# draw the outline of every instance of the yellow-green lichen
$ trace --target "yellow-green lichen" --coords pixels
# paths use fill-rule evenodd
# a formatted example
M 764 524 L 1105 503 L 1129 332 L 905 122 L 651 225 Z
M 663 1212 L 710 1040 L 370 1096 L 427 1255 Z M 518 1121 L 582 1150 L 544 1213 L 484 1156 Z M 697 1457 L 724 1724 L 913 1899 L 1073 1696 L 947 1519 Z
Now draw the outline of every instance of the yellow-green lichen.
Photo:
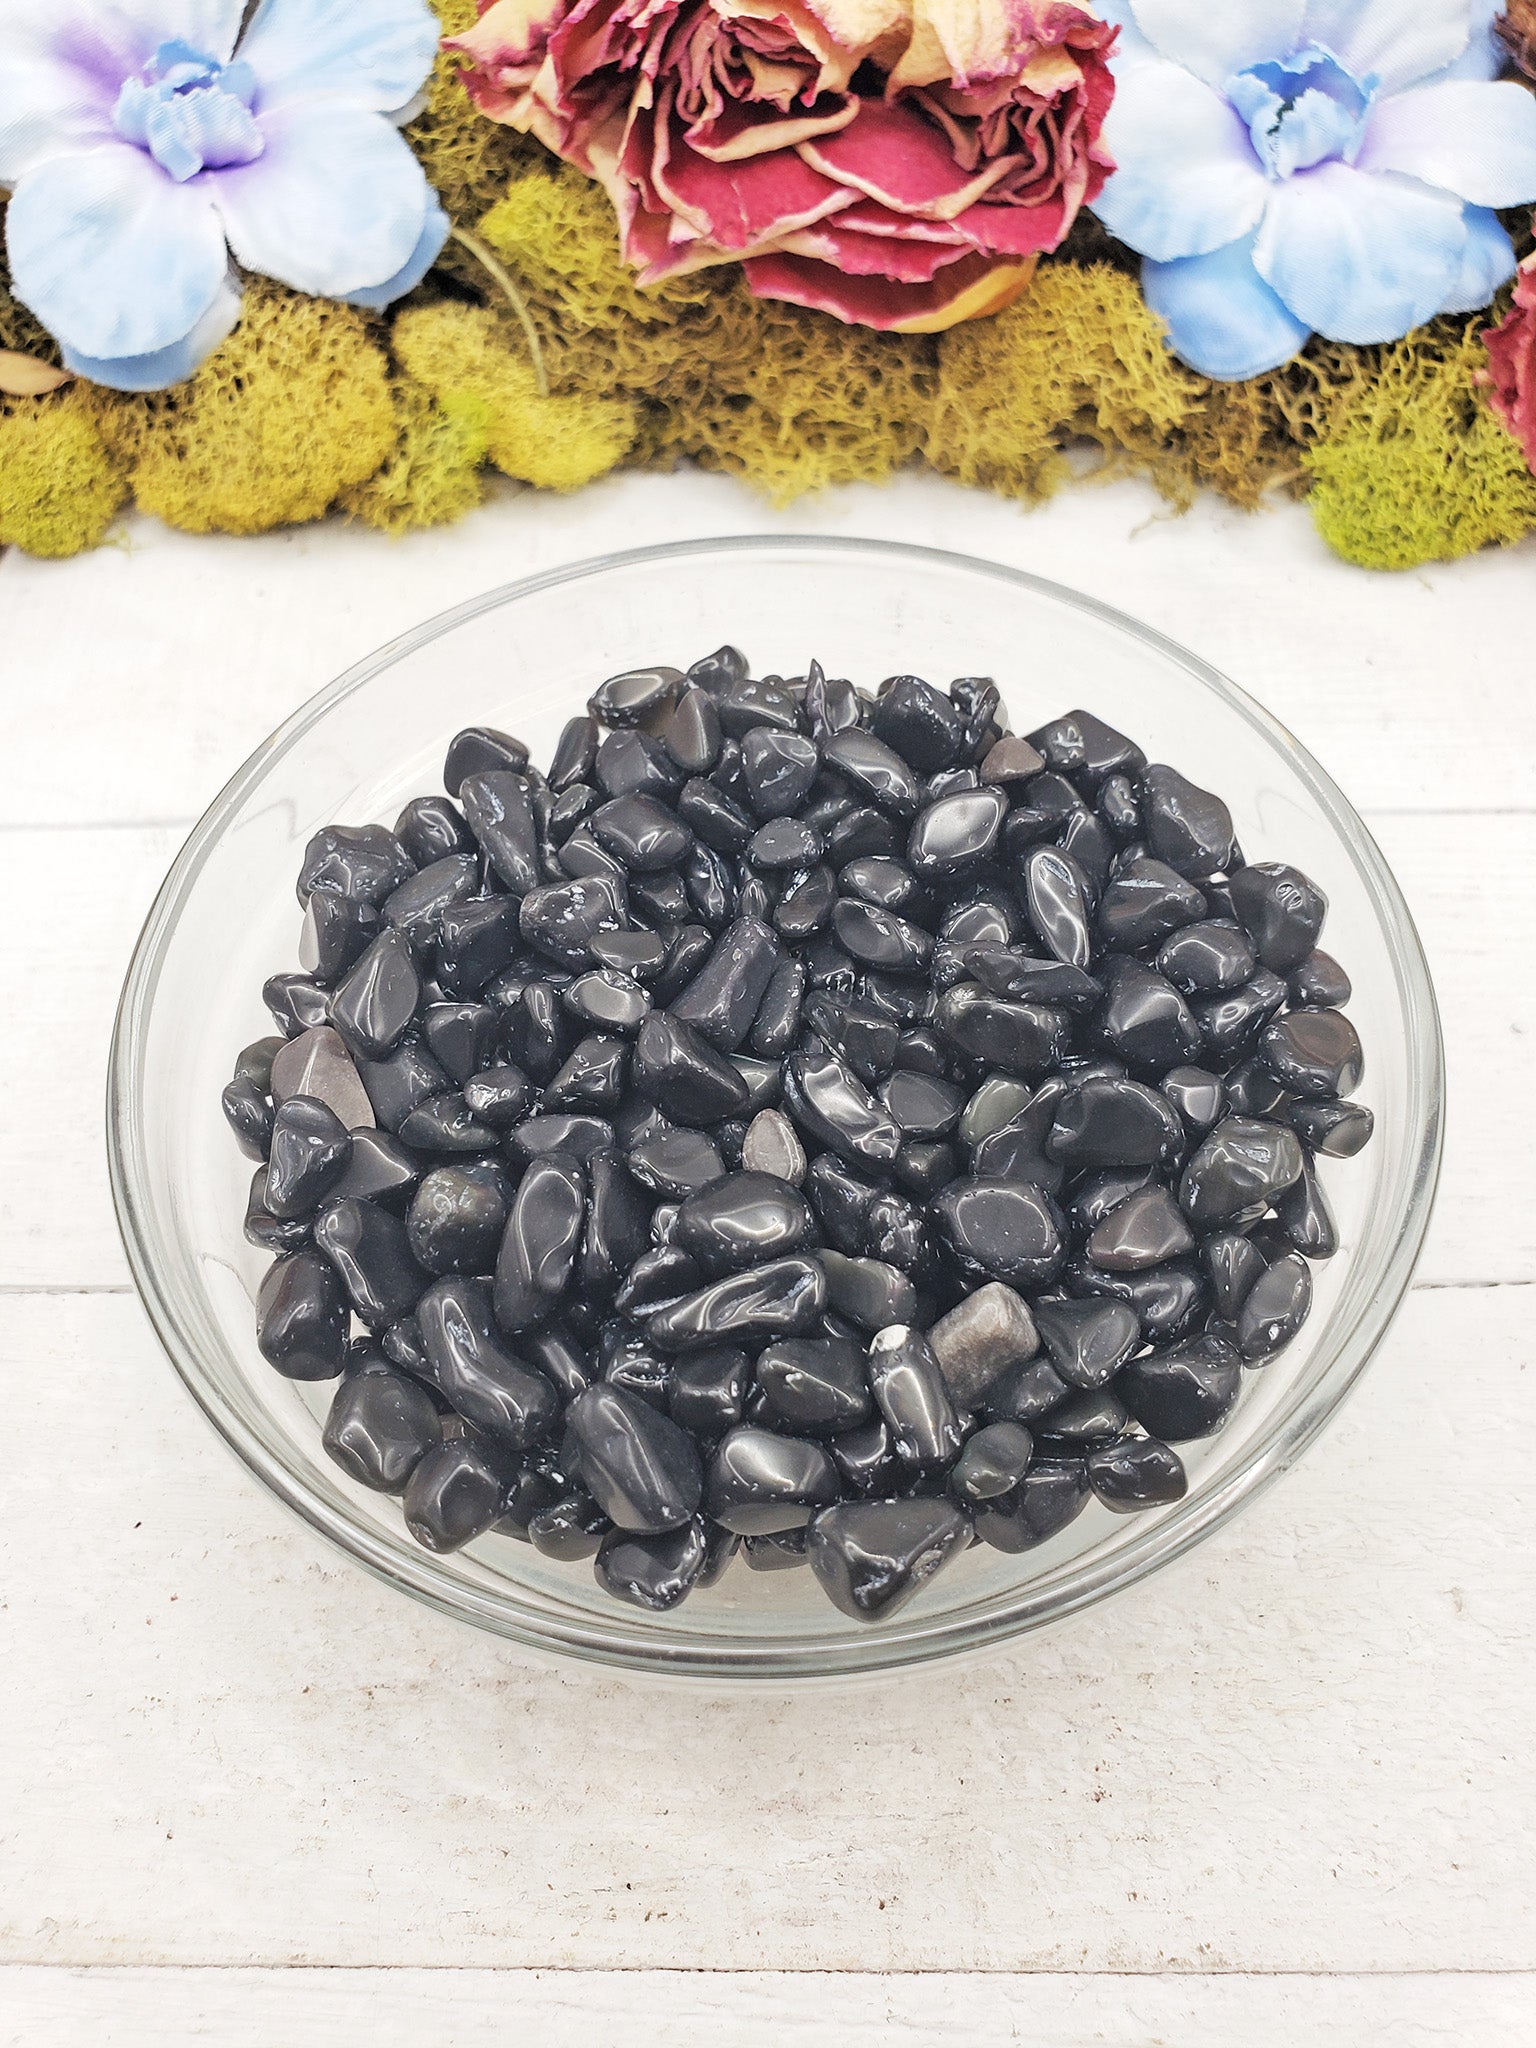
M 1350 562 L 1373 569 L 1396 570 L 1459 557 L 1491 544 L 1513 542 L 1536 528 L 1536 482 L 1517 445 L 1491 412 L 1477 378 L 1487 365 L 1479 318 L 1469 323 L 1442 319 L 1379 352 L 1374 374 L 1340 410 L 1335 421 L 1306 459 L 1314 484 L 1309 502 L 1318 530 L 1329 545 Z
M 1199 405 L 1203 385 L 1168 355 L 1162 325 L 1148 309 L 1132 276 L 1108 264 L 1043 263 L 1028 294 L 1001 315 L 959 326 L 940 337 L 938 389 L 927 446 L 932 465 L 965 483 L 1028 499 L 1046 497 L 1073 473 L 1065 451 L 1071 443 L 1092 443 L 1110 469 L 1156 468 L 1178 449 L 1180 431 Z
M 0 545 L 13 544 L 38 557 L 66 558 L 99 545 L 128 494 L 122 465 L 105 446 L 84 393 L 71 386 L 50 397 L 0 402 Z
M 391 338 L 402 370 L 445 408 L 472 404 L 484 423 L 488 458 L 507 475 L 540 487 L 562 492 L 576 489 L 615 467 L 630 449 L 637 430 L 637 407 L 626 398 L 601 398 L 571 393 L 542 398 L 521 330 L 490 309 L 447 303 L 410 309 L 397 317 Z
M 374 475 L 397 447 L 397 428 L 385 357 L 362 314 L 340 305 L 253 283 L 246 294 L 240 325 L 189 381 L 169 391 L 139 398 L 98 391 L 95 400 L 103 436 L 129 466 L 139 507 L 186 531 L 247 534 L 317 518 L 345 491 Z
M 339 494 L 339 507 L 366 524 L 397 537 L 412 530 L 453 523 L 480 504 L 484 493 L 482 470 L 489 444 L 488 408 L 478 399 L 452 396 L 441 405 L 422 387 L 400 379 L 393 390 L 399 433 L 395 449 L 377 474 Z

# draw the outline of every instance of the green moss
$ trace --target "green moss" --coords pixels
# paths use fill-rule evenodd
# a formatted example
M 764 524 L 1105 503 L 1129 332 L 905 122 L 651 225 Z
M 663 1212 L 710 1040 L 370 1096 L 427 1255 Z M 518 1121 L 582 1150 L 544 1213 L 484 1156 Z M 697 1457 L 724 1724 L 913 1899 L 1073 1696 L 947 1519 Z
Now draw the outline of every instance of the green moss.
M 397 537 L 414 529 L 453 523 L 475 508 L 483 498 L 482 466 L 489 450 L 489 409 L 472 397 L 451 397 L 441 406 L 420 386 L 400 380 L 395 387 L 394 398 L 399 431 L 396 449 L 376 475 L 340 494 L 339 507 L 366 524 Z
M 1375 376 L 1362 385 L 1306 460 L 1314 482 L 1310 503 L 1316 525 L 1326 542 L 1348 561 L 1372 569 L 1396 570 L 1464 556 L 1490 544 L 1514 542 L 1536 527 L 1536 481 L 1516 444 L 1490 411 L 1477 378 L 1486 366 L 1481 316 L 1470 323 L 1439 320 L 1380 353 Z

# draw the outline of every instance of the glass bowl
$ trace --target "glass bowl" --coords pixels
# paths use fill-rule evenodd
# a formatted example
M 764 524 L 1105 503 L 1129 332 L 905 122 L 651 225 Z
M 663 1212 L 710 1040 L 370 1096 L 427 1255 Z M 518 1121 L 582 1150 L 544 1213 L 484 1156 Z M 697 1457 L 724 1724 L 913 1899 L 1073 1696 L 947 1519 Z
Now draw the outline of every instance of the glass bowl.
M 253 754 L 192 831 L 150 912 L 122 993 L 109 1079 L 108 1132 L 114 1198 L 131 1268 L 157 1333 L 189 1392 L 232 1449 L 289 1508 L 379 1578 L 444 1612 L 535 1650 L 653 1674 L 777 1682 L 879 1673 L 1003 1643 L 1130 1586 L 1222 1525 L 1301 1454 L 1364 1369 L 1403 1297 L 1428 1221 L 1442 1144 L 1442 1052 L 1435 1000 L 1420 944 L 1399 889 L 1360 818 L 1310 755 L 1261 708 L 1191 654 L 1105 606 L 1030 575 L 931 549 L 852 540 L 745 536 L 642 549 L 540 575 L 465 604 L 396 641 L 319 693 Z M 294 1384 L 268 1369 L 255 1348 L 253 1303 L 264 1259 L 241 1234 L 250 1164 L 233 1144 L 218 1099 L 239 1047 L 272 1029 L 258 993 L 268 974 L 296 964 L 299 918 L 293 885 L 306 839 L 328 822 L 391 821 L 408 797 L 437 786 L 446 742 L 459 727 L 485 721 L 517 732 L 545 762 L 561 726 L 605 676 L 654 660 L 685 663 L 727 640 L 742 646 L 758 672 L 802 673 L 811 657 L 867 686 L 892 673 L 994 676 L 1016 731 L 1081 704 L 1227 799 L 1248 858 L 1284 858 L 1316 877 L 1331 899 L 1326 944 L 1349 968 L 1377 1131 L 1358 1159 L 1325 1163 L 1342 1245 L 1316 1273 L 1315 1310 L 1297 1341 L 1247 1383 L 1236 1412 L 1216 1437 L 1182 1447 L 1191 1485 L 1179 1504 L 1124 1518 L 1093 1503 L 1064 1533 L 1022 1557 L 975 1546 L 892 1620 L 866 1627 L 838 1614 L 804 1570 L 758 1574 L 740 1565 L 663 1617 L 627 1608 L 598 1589 L 589 1566 L 554 1564 L 525 1545 L 493 1534 L 455 1555 L 432 1556 L 407 1537 L 398 1502 L 356 1488 L 322 1453 L 319 1425 L 332 1390 Z

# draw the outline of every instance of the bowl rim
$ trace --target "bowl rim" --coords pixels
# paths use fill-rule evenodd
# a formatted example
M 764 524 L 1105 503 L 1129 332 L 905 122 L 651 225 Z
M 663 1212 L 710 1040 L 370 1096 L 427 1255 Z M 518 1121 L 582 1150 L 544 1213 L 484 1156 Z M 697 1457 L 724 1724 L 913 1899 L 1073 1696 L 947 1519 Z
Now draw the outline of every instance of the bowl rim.
M 1270 713 L 1201 657 L 1135 617 L 1051 579 L 957 551 L 851 535 L 749 534 L 705 536 L 582 558 L 494 588 L 429 618 L 374 650 L 296 708 L 241 764 L 195 823 L 161 884 L 134 947 L 114 1022 L 106 1088 L 106 1139 L 112 1198 L 131 1276 L 158 1340 L 191 1398 L 227 1446 L 283 1505 L 376 1577 L 451 1618 L 486 1629 L 531 1651 L 651 1676 L 775 1683 L 851 1679 L 964 1656 L 1060 1621 L 1139 1582 L 1213 1533 L 1292 1466 L 1356 1385 L 1401 1307 L 1428 1228 L 1444 1143 L 1445 1057 L 1437 1000 L 1417 929 L 1394 876 L 1365 824 L 1321 765 Z M 787 555 L 807 551 L 971 572 L 1076 611 L 1121 632 L 1177 666 L 1283 753 L 1336 834 L 1363 885 L 1391 956 L 1403 1009 L 1411 1114 L 1417 1107 L 1419 1128 L 1391 1245 L 1379 1275 L 1308 1389 L 1218 1484 L 1100 1558 L 1082 1559 L 1061 1581 L 993 1596 L 984 1612 L 916 1616 L 845 1635 L 767 1640 L 646 1635 L 653 1622 L 617 1606 L 612 1624 L 576 1612 L 534 1615 L 511 1597 L 450 1578 L 430 1551 L 394 1547 L 360 1522 L 338 1513 L 228 1404 L 206 1371 L 155 1249 L 147 1162 L 135 1136 L 147 1039 L 160 973 L 184 904 L 214 844 L 247 792 L 338 705 L 402 658 L 484 614 L 540 592 L 630 567 L 723 555 Z

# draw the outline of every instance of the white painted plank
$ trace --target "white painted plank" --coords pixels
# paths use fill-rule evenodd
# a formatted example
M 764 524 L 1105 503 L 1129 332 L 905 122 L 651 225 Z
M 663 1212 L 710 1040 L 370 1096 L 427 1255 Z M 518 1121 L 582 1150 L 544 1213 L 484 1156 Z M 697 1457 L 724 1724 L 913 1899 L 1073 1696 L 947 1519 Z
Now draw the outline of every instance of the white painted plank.
M 0 758 L 0 820 L 191 820 L 263 736 L 306 696 L 395 635 L 459 601 L 542 568 L 648 542 L 754 530 L 854 534 L 930 544 L 1030 569 L 1103 598 L 1192 647 L 1268 704 L 1325 761 L 1360 808 L 1530 807 L 1529 764 L 1536 752 L 1536 700 L 1526 688 L 1528 599 L 1536 542 L 1405 576 L 1376 576 L 1347 567 L 1323 548 L 1301 506 L 1252 519 L 1210 500 L 1178 520 L 1141 484 L 1067 492 L 1035 513 L 927 476 L 828 494 L 778 513 L 725 477 L 623 476 L 564 500 L 507 491 L 460 528 L 393 542 L 339 524 L 241 540 L 185 537 L 138 518 L 127 525 L 122 546 L 61 565 L 0 556 L 0 697 L 7 740 Z
M 489 2039 L 512 2038 L 546 2048 L 584 2048 L 619 2040 L 644 2048 L 826 2048 L 926 2048 L 940 2040 L 993 2048 L 1291 2048 L 1308 2036 L 1338 2048 L 1461 2048 L 1482 2040 L 1519 2048 L 1532 2041 L 1533 1980 L 1515 1974 L 1309 1977 L 875 1975 L 860 1977 L 753 1972 L 727 1976 L 658 1971 L 613 1974 L 421 1970 L 165 1972 L 110 1969 L 82 1972 L 0 1969 L 0 2048 L 162 2048 L 208 2041 L 220 2048 L 263 2048 L 303 2039 L 335 2048 L 474 2048 Z
M 644 1689 L 576 1669 L 548 1669 L 387 1593 L 286 1518 L 215 1442 L 180 1392 L 129 1298 L 21 1298 L 0 1314 L 0 1374 L 12 1453 L 0 1492 L 0 1574 L 8 1654 L 0 1662 L 0 1963 L 1025 1971 L 1509 1971 L 1536 1966 L 1528 1876 L 1536 1791 L 1529 1765 L 1532 1662 L 1528 1609 L 1536 1472 L 1523 1450 L 1536 1429 L 1530 1290 L 1419 1291 L 1357 1397 L 1299 1468 L 1223 1535 L 1121 1600 L 983 1663 L 857 1691 L 727 1697 Z M 1153 2003 L 1137 2032 L 1060 2037 L 1192 2044 L 1210 2038 Z
M 0 1120 L 7 1171 L 0 1175 L 0 1286 L 110 1284 L 127 1278 L 106 1185 L 101 1137 L 102 1097 L 111 1024 L 134 936 L 179 842 L 176 831 L 17 833 L 6 844 L 15 899 L 44 907 L 29 920 L 0 921 L 0 986 L 19 995 L 0 1010 Z M 1536 816 L 1490 816 L 1477 822 L 1472 849 L 1466 820 L 1436 816 L 1380 820 L 1380 835 L 1420 923 L 1441 996 L 1452 1073 L 1447 1169 L 1421 1277 L 1433 1280 L 1536 1279 L 1536 1242 L 1523 1201 L 1524 1162 L 1536 1148 L 1536 1097 L 1522 1084 L 1536 987 Z M 1467 878 L 1470 853 L 1477 861 L 1476 883 Z

